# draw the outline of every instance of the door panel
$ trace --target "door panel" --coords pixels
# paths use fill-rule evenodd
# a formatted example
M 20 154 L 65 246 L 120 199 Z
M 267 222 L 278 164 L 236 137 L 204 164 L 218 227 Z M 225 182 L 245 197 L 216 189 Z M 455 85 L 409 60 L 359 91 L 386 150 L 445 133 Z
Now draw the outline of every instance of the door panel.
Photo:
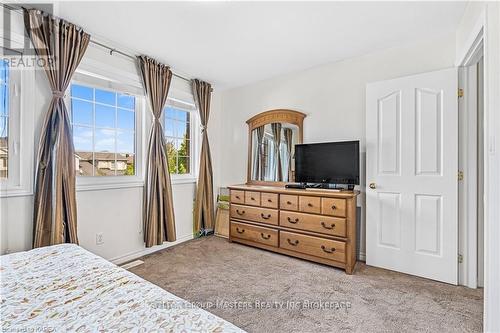
M 378 129 L 378 140 L 377 144 L 378 150 L 378 174 L 399 174 L 400 156 L 400 125 L 401 101 L 401 91 L 395 91 L 384 97 L 378 101 L 377 119 Z
M 400 249 L 401 239 L 401 230 L 400 226 L 401 220 L 401 214 L 400 193 L 390 193 L 378 192 L 379 218 L 379 223 L 377 233 L 379 237 L 378 242 L 379 246 L 390 247 L 396 249 Z
M 450 283 L 457 284 L 458 223 L 457 204 L 458 136 L 457 79 L 457 69 L 447 69 L 439 71 L 374 83 L 367 85 L 366 112 L 367 184 L 374 184 L 366 187 L 367 248 L 366 259 L 368 264 Z
M 442 111 L 443 105 L 442 91 L 436 91 L 428 89 L 419 89 L 416 89 L 416 171 L 417 175 L 440 175 L 441 171 L 442 151 L 441 152 L 442 142 Z

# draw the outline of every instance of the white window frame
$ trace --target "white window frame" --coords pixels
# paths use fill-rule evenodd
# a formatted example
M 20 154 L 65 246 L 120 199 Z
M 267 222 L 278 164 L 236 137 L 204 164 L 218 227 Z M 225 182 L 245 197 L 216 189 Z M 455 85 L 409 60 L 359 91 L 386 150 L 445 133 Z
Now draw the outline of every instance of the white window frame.
M 121 188 L 140 187 L 144 185 L 144 173 L 143 169 L 144 163 L 143 146 L 144 138 L 144 119 L 146 107 L 145 96 L 138 93 L 135 89 L 131 89 L 127 85 L 114 82 L 111 88 L 109 84 L 113 80 L 108 80 L 98 75 L 93 76 L 91 73 L 85 72 L 85 74 L 76 73 L 65 95 L 65 101 L 71 118 L 71 96 L 70 92 L 71 84 L 76 84 L 98 89 L 133 95 L 135 98 L 135 176 L 76 176 L 76 190 L 80 191 Z
M 190 172 L 185 174 L 177 174 L 171 173 L 170 176 L 172 184 L 197 183 L 199 169 L 200 141 L 201 136 L 199 114 L 194 104 L 182 100 L 169 97 L 165 106 L 164 109 L 169 106 L 185 111 L 189 112 L 190 126 Z M 163 112 L 161 121 L 162 121 L 163 130 L 165 131 L 165 112 Z M 165 138 L 165 132 L 163 134 Z
M 34 120 L 35 100 L 33 97 L 35 94 L 35 69 L 31 68 L 24 68 L 22 66 L 13 69 L 9 67 L 9 102 L 8 133 L 8 177 L 5 179 L 0 179 L 0 197 L 28 196 L 33 194 L 34 164 Z M 1 58 L 13 59 L 16 57 L 10 56 Z

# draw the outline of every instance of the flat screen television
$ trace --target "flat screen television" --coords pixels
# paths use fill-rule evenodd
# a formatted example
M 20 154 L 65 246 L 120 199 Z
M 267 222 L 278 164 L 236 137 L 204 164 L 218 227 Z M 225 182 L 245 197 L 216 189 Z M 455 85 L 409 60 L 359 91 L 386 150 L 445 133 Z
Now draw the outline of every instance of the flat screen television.
M 357 185 L 360 183 L 359 176 L 359 141 L 346 141 L 342 142 L 335 142 L 308 144 L 297 144 L 295 147 L 295 181 L 302 183 L 342 184 Z

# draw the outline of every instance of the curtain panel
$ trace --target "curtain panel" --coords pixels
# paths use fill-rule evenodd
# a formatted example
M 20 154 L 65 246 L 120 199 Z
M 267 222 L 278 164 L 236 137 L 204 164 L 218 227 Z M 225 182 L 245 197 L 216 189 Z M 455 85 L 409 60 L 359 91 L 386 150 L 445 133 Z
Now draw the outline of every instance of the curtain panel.
M 288 128 L 284 128 L 283 131 L 286 146 L 287 150 L 287 174 L 286 181 L 292 181 L 291 177 L 292 173 L 292 164 L 291 166 L 292 158 L 292 143 L 293 133 L 292 129 Z
M 167 99 L 172 77 L 172 73 L 169 67 L 160 63 L 155 60 L 145 56 L 139 56 L 138 60 L 144 86 L 152 112 L 153 120 L 149 138 L 145 174 L 145 182 L 143 196 L 144 239 L 146 247 L 151 247 L 155 245 L 160 245 L 165 241 L 171 242 L 176 240 L 175 221 L 170 173 L 168 165 L 168 159 L 161 117 Z
M 77 211 L 75 191 L 75 175 L 74 148 L 70 120 L 64 100 L 64 94 L 90 42 L 90 35 L 75 25 L 37 10 L 24 10 L 24 20 L 26 31 L 33 44 L 37 56 L 44 67 L 52 93 L 52 98 L 41 129 L 38 154 L 34 200 L 33 231 L 33 248 L 63 243 L 78 243 L 77 230 Z
M 265 175 L 264 174 L 265 169 L 264 168 L 264 157 L 263 144 L 265 125 L 255 128 L 256 141 L 255 144 L 255 154 L 253 170 L 253 175 L 252 179 L 257 180 L 264 180 Z
M 196 105 L 199 111 L 202 130 L 202 143 L 200 161 L 200 165 L 196 196 L 194 218 L 194 232 L 200 234 L 205 234 L 214 229 L 214 206 L 213 183 L 213 175 L 211 157 L 207 128 L 209 119 L 212 88 L 210 84 L 194 78 L 192 81 L 192 89 Z
M 271 126 L 273 134 L 274 151 L 276 159 L 276 181 L 282 181 L 283 179 L 281 160 L 280 146 L 281 142 L 281 134 L 282 124 L 280 123 L 272 123 Z

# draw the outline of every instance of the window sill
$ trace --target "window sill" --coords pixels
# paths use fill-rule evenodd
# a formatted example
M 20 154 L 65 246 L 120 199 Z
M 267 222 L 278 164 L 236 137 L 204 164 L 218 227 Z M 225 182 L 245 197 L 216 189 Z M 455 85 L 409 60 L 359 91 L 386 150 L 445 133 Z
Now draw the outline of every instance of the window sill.
M 81 184 L 77 184 L 76 189 L 77 192 L 88 191 L 109 190 L 141 187 L 145 186 L 143 181 L 130 181 L 128 182 L 111 182 L 95 183 Z
M 0 188 L 0 198 L 19 197 L 27 196 L 31 196 L 34 194 L 33 190 L 29 189 L 9 188 L 2 188 L 4 187 Z
M 190 183 L 196 184 L 198 179 L 197 178 L 190 175 L 191 176 L 185 177 L 181 176 L 177 176 L 171 175 L 171 183 L 172 185 L 185 184 L 192 184 Z
M 76 190 L 77 192 L 106 190 L 131 188 L 142 187 L 144 186 L 144 181 L 126 181 L 110 182 L 112 181 L 104 182 L 94 182 L 84 183 L 78 184 L 77 180 Z M 182 177 L 171 176 L 171 185 L 192 184 L 196 184 L 198 178 L 191 176 L 186 177 Z

